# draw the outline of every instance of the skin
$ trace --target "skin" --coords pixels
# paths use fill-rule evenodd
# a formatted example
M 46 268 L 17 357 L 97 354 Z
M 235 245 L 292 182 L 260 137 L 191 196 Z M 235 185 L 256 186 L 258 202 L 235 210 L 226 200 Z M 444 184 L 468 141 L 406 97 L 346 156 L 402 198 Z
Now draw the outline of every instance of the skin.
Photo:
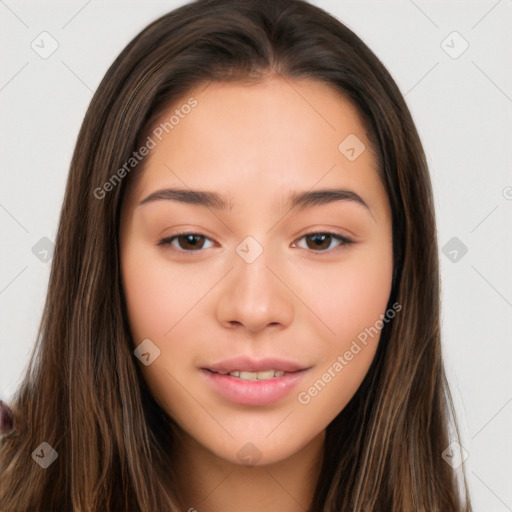
M 275 76 L 256 83 L 214 83 L 196 88 L 172 106 L 165 117 L 193 96 L 199 104 L 149 153 L 143 171 L 128 189 L 123 203 L 120 234 L 122 275 L 134 345 L 149 337 L 161 353 L 148 367 L 138 363 L 156 401 L 176 421 L 182 432 L 176 460 L 184 510 L 213 511 L 258 511 L 267 506 L 289 512 L 304 511 L 310 503 L 320 470 L 326 427 L 349 402 L 364 378 L 376 352 L 380 331 L 364 347 L 306 404 L 298 402 L 298 394 L 308 390 L 349 348 L 360 333 L 376 323 L 385 312 L 391 288 L 392 266 L 391 210 L 361 118 L 351 103 L 325 84 L 308 80 L 286 80 Z M 277 402 L 259 407 L 235 404 L 214 391 L 201 375 L 200 367 L 236 355 L 281 357 L 310 368 L 291 392 Z M 138 205 L 156 190 L 173 187 L 214 191 L 226 197 L 233 209 L 222 211 L 209 207 L 162 199 Z M 358 194 L 370 208 L 349 200 L 291 209 L 286 204 L 291 192 L 344 187 Z M 355 134 L 367 148 L 352 162 L 337 147 L 349 134 Z M 249 264 L 235 250 L 247 236 L 255 237 L 263 253 Z M 262 456 L 253 466 L 245 466 L 236 454 L 250 441 Z M 332 232 L 348 237 L 355 243 L 343 246 L 335 237 L 319 243 L 306 234 Z M 159 241 L 182 231 L 201 235 L 193 246 L 185 237 L 174 238 L 171 245 L 158 245 Z

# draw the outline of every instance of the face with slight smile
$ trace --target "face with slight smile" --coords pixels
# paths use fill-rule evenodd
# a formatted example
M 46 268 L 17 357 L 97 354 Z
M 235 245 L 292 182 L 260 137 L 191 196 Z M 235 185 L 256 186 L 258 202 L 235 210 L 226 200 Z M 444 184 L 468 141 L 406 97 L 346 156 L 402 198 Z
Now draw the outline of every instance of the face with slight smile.
M 157 402 L 190 438 L 216 456 L 240 465 L 247 454 L 256 464 L 268 464 L 288 458 L 322 435 L 326 428 L 353 396 L 366 374 L 377 349 L 379 334 L 368 337 L 364 345 L 357 336 L 376 325 L 385 313 L 391 287 L 393 258 L 390 207 L 364 127 L 353 105 L 326 85 L 313 81 L 273 78 L 254 84 L 216 83 L 196 88 L 169 109 L 166 119 L 192 96 L 198 102 L 151 151 L 142 173 L 128 190 L 123 204 L 120 235 L 122 275 L 131 331 L 135 346 L 148 338 L 150 354 L 159 354 L 147 367 L 140 362 L 145 380 Z M 221 374 L 230 370 L 276 370 L 282 374 L 261 373 L 257 382 L 253 373 L 231 376 Z M 187 196 L 167 189 L 216 193 L 209 201 L 198 194 Z M 292 203 L 293 196 L 335 189 L 342 192 L 309 196 Z M 356 135 L 340 146 L 348 135 Z

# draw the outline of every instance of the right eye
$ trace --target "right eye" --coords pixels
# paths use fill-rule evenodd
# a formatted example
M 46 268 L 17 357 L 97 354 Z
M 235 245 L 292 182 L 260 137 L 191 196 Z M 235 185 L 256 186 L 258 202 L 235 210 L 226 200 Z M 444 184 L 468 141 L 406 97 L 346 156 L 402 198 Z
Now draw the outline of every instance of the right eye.
M 190 254 L 200 252 L 201 249 L 204 249 L 204 240 L 211 240 L 207 237 L 198 233 L 179 233 L 165 238 L 159 241 L 157 245 L 166 246 L 171 246 L 176 248 L 176 244 L 172 243 L 176 241 L 178 246 L 177 250 L 186 254 Z

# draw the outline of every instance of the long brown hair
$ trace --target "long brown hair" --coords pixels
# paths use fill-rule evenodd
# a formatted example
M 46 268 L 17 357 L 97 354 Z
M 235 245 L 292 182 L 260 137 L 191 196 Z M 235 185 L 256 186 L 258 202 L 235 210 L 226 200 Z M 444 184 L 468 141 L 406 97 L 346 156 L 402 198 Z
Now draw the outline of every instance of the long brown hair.
M 423 149 L 405 101 L 387 70 L 361 39 L 330 14 L 302 0 L 201 0 L 182 6 L 151 23 L 128 44 L 109 69 L 93 97 L 81 128 L 72 160 L 60 220 L 46 303 L 37 339 L 27 372 L 10 405 L 18 421 L 18 432 L 1 440 L 0 509 L 7 511 L 180 511 L 172 459 L 175 424 L 149 394 L 133 352 L 134 344 L 129 331 L 120 275 L 118 233 L 120 209 L 127 182 L 143 170 L 143 163 L 107 189 L 103 187 L 130 158 L 148 129 L 172 102 L 200 84 L 210 81 L 257 80 L 276 73 L 286 79 L 307 78 L 324 82 L 349 99 L 360 113 L 370 134 L 392 210 L 394 270 L 389 305 L 398 302 L 404 310 L 383 327 L 377 353 L 360 388 L 327 429 L 323 464 L 310 512 L 471 511 L 465 475 L 460 491 L 455 472 L 441 455 L 455 437 L 449 436 L 450 418 L 455 416 L 442 360 L 440 333 L 440 290 L 435 216 L 431 185 Z M 56 461 L 44 470 L 32 460 L 32 452 L 44 441 L 58 453 Z

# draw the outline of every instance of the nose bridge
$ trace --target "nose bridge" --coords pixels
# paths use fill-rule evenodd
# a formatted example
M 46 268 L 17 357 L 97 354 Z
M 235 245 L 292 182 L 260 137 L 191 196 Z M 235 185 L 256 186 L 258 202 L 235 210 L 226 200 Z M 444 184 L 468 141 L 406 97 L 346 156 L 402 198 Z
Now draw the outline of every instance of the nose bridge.
M 241 324 L 251 331 L 256 331 L 262 329 L 271 324 L 287 325 L 292 321 L 294 308 L 292 296 L 275 273 L 280 273 L 274 269 L 279 268 L 278 255 L 272 249 L 266 247 L 252 236 L 248 236 L 236 247 L 236 254 L 233 260 L 233 268 L 222 288 L 221 296 L 218 303 L 217 316 L 219 321 L 224 324 Z
M 272 256 L 272 251 L 269 245 L 258 242 L 254 236 L 248 236 L 237 246 L 236 251 L 238 258 L 235 258 L 234 265 L 235 265 L 234 274 L 235 286 L 241 296 L 254 303 L 259 302 L 261 307 L 277 297 L 279 293 L 276 286 L 275 277 L 269 269 L 273 267 Z

